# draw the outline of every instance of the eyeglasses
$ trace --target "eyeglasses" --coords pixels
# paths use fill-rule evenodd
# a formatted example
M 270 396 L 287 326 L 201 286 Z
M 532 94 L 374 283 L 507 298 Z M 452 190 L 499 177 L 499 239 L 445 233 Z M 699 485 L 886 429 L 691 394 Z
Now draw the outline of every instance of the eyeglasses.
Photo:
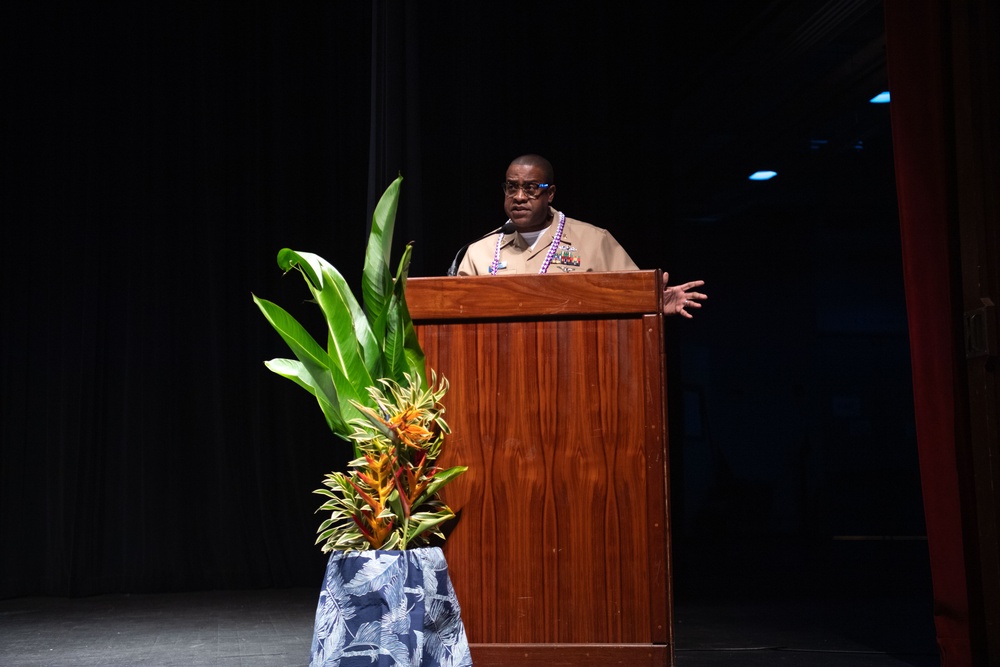
M 521 183 L 510 181 L 506 181 L 500 185 L 506 196 L 511 197 L 515 196 L 520 189 L 529 198 L 536 198 L 545 190 L 551 187 L 551 184 L 545 183 L 537 183 L 531 182 Z

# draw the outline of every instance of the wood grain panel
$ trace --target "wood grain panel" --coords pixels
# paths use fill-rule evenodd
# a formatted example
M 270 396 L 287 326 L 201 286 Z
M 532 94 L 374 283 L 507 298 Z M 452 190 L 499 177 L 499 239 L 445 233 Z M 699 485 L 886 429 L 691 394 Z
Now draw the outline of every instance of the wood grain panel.
M 413 319 L 423 321 L 553 317 L 558 316 L 580 317 L 585 316 L 638 315 L 661 312 L 660 270 L 552 275 L 523 275 L 503 277 L 481 276 L 412 278 L 407 281 L 407 304 Z M 414 293 L 418 293 L 418 298 L 409 298 Z
M 511 661 L 482 664 L 536 664 L 516 657 L 528 647 L 555 645 L 593 656 L 593 660 L 571 664 L 672 664 L 672 636 L 661 315 L 567 318 L 564 313 L 547 318 L 467 320 L 448 318 L 416 322 L 429 367 L 450 379 L 446 416 L 453 431 L 446 444 L 442 465 L 468 465 L 470 470 L 446 489 L 445 498 L 458 513 L 444 547 L 469 639 L 477 648 L 473 658 L 504 655 Z M 531 650 L 531 659 L 551 665 L 548 649 Z M 486 296 L 490 299 L 505 279 L 491 279 Z

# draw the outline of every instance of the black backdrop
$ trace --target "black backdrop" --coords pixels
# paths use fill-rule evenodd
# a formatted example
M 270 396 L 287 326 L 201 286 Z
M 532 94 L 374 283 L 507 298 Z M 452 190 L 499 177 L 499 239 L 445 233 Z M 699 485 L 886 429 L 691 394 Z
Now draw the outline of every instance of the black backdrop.
M 285 244 L 354 260 L 363 254 L 369 83 L 370 12 L 318 2 L 282 11 L 261 4 L 133 3 L 101 9 L 66 2 L 5 9 L 5 43 L 14 83 L 8 96 L 7 160 L 16 173 L 6 186 L 4 261 L 2 510 L 3 596 L 40 592 L 65 594 L 291 584 L 310 580 L 319 559 L 311 543 L 315 488 L 334 453 L 316 408 L 264 369 L 261 360 L 283 354 L 251 300 L 251 290 L 293 306 L 302 300 L 301 286 L 281 279 L 273 257 Z
M 791 317 L 810 319 L 810 301 L 826 289 L 787 275 L 822 271 L 771 244 L 765 274 L 750 275 L 753 220 L 738 219 L 709 239 L 671 227 L 670 100 L 691 84 L 684 53 L 709 48 L 688 20 L 711 21 L 706 12 L 669 3 L 600 4 L 583 12 L 576 3 L 505 6 L 475 3 L 252 3 L 133 3 L 101 9 L 58 3 L 22 3 L 2 9 L 7 73 L 3 223 L 2 403 L 0 407 L 0 596 L 316 585 L 325 560 L 313 543 L 321 475 L 347 458 L 327 432 L 319 410 L 306 393 L 264 369 L 262 361 L 286 352 L 251 301 L 251 292 L 275 301 L 318 329 L 299 277 L 282 277 L 273 259 L 282 246 L 321 253 L 351 279 L 359 277 L 371 203 L 398 172 L 404 176 L 397 242 L 416 241 L 412 275 L 443 275 L 458 246 L 503 222 L 498 181 L 512 156 L 539 151 L 555 163 L 561 207 L 575 217 L 610 227 L 642 268 L 665 267 L 680 281 L 703 277 L 730 292 L 729 315 L 723 293 L 694 323 L 670 321 L 671 359 L 697 365 L 713 350 L 724 350 L 711 374 L 746 363 L 753 350 L 733 343 L 732 316 L 755 324 L 741 333 L 772 342 L 780 324 L 754 316 L 750 280 L 788 280 L 797 298 Z M 702 462 L 682 482 L 704 494 L 719 492 L 709 513 L 717 518 L 736 506 L 742 513 L 707 527 L 721 538 L 738 521 L 737 533 L 816 524 L 815 496 L 791 475 L 815 476 L 824 452 L 815 446 L 768 452 L 777 436 L 746 426 L 771 420 L 759 405 L 745 405 L 728 425 L 766 455 L 728 460 L 709 440 L 708 426 L 689 429 Z M 865 249 L 890 306 L 865 353 L 883 360 L 881 385 L 864 390 L 897 397 L 890 409 L 909 427 L 905 322 L 902 318 L 895 217 L 880 209 L 879 246 Z M 778 495 L 792 488 L 793 500 L 749 518 L 745 496 L 696 477 L 730 479 L 741 464 L 765 469 L 775 459 L 781 468 Z M 742 373 L 781 376 L 780 399 L 796 406 L 804 400 L 795 358 L 771 349 Z M 673 429 L 705 399 L 705 387 L 684 387 L 684 368 L 671 367 L 672 398 L 691 393 L 694 401 L 672 407 Z M 829 247 L 828 236 L 794 229 L 787 214 L 764 233 Z M 828 428 L 830 415 L 809 417 L 809 405 L 776 438 L 798 443 L 809 419 Z M 730 377 L 717 394 L 745 404 L 755 390 Z M 865 333 L 837 331 L 824 354 Z M 909 492 L 915 479 L 915 459 L 904 482 Z

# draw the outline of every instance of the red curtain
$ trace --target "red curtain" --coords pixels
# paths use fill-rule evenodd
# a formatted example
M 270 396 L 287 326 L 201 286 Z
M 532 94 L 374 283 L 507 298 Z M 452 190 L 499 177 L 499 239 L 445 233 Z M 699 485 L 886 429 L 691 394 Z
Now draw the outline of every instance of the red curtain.
M 917 435 L 932 576 L 936 633 L 944 667 L 972 664 L 968 589 L 964 547 L 957 428 L 957 402 L 962 398 L 959 352 L 961 304 L 957 239 L 955 168 L 949 50 L 947 0 L 885 0 L 887 63 L 891 97 L 891 115 L 913 375 Z

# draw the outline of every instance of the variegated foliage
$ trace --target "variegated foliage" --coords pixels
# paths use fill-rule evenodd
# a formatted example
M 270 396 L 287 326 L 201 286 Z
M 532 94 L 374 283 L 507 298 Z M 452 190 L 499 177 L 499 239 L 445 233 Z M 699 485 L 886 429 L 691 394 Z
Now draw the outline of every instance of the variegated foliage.
M 442 487 L 467 469 L 463 465 L 441 470 L 436 464 L 445 437 L 450 431 L 443 417 L 444 409 L 441 401 L 449 387 L 444 377 L 439 383 L 432 371 L 430 388 L 423 389 L 407 376 L 404 385 L 388 379 L 368 389 L 376 407 L 358 406 L 365 418 L 352 420 L 354 431 L 351 436 L 362 455 L 350 463 L 348 472 L 333 472 L 326 476 L 325 487 L 315 492 L 329 498 L 318 510 L 330 512 L 330 517 L 321 524 L 317 543 L 323 542 L 323 551 L 376 549 L 404 550 L 413 545 L 426 545 L 433 536 L 443 538 L 440 525 L 455 515 L 437 494 Z

